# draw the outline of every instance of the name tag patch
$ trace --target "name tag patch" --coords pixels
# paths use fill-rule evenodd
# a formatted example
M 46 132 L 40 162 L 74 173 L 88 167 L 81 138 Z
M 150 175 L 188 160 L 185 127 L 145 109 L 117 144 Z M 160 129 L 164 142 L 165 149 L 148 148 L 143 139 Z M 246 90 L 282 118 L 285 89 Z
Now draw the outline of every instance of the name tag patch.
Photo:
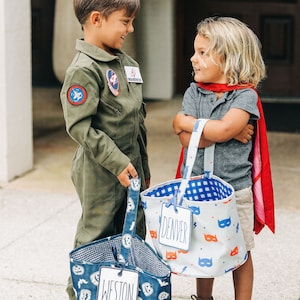
M 133 83 L 143 83 L 143 80 L 141 76 L 140 69 L 138 67 L 130 66 L 124 66 L 127 79 L 128 82 Z

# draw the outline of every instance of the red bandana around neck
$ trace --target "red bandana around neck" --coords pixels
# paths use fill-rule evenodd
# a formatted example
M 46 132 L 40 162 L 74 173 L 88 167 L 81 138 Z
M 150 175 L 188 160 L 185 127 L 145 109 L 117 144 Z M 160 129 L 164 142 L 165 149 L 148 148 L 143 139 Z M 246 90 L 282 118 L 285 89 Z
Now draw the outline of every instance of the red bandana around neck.
M 260 115 L 260 118 L 257 122 L 255 137 L 253 145 L 253 153 L 252 164 L 253 162 L 252 172 L 253 186 L 252 186 L 254 202 L 255 219 L 254 226 L 254 232 L 257 234 L 267 225 L 272 232 L 275 232 L 274 200 L 270 163 L 266 125 L 261 101 L 259 96 L 253 85 L 250 84 L 246 85 L 234 85 L 207 83 L 197 83 L 197 86 L 203 89 L 219 93 L 220 92 L 225 92 L 235 90 L 251 88 L 257 93 L 258 99 L 257 104 Z M 181 174 L 180 171 L 184 156 L 183 147 L 179 159 L 176 175 L 176 178 L 181 178 Z
M 225 84 L 207 83 L 197 83 L 197 86 L 206 90 L 212 91 L 217 93 L 230 91 L 235 90 L 250 88 L 254 88 L 254 85 L 250 84 L 244 85 L 229 85 Z

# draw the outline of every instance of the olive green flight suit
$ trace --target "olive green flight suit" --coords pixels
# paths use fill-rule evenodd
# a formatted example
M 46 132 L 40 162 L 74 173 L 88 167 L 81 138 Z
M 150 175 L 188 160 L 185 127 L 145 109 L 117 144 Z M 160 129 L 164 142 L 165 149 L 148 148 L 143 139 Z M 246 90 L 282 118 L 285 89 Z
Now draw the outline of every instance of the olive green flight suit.
M 67 132 L 78 145 L 73 161 L 71 173 L 73 182 L 80 199 L 82 210 L 82 214 L 79 221 L 75 238 L 74 248 L 97 239 L 117 234 L 122 232 L 127 195 L 127 189 L 121 186 L 116 176 L 127 167 L 130 161 L 135 167 L 142 182 L 142 189 L 145 189 L 145 180 L 150 178 L 146 145 L 146 129 L 144 125 L 144 119 L 146 115 L 144 104 L 142 98 L 142 88 L 140 83 L 128 82 L 124 67 L 129 66 L 139 67 L 137 63 L 122 51 L 117 51 L 112 55 L 101 49 L 82 40 L 77 40 L 76 47 L 78 52 L 66 73 L 65 80 L 60 94 L 62 103 Z M 144 238 L 146 230 L 143 210 L 140 204 L 136 227 L 137 234 Z

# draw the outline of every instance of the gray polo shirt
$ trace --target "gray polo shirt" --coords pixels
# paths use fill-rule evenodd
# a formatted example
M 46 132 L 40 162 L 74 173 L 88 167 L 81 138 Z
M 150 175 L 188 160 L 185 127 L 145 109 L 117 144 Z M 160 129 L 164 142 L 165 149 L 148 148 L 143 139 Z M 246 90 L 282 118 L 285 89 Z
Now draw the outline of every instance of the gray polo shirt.
M 219 120 L 232 108 L 237 108 L 246 111 L 250 114 L 250 122 L 256 121 L 259 117 L 259 112 L 257 106 L 257 95 L 255 91 L 251 89 L 236 90 L 224 93 L 219 100 L 214 93 L 198 87 L 196 83 L 192 83 L 184 95 L 182 109 L 185 114 L 193 116 L 196 118 L 202 118 L 215 120 Z M 214 175 L 218 176 L 232 185 L 236 191 L 243 189 L 252 185 L 252 181 L 251 172 L 252 164 L 249 158 L 252 148 L 252 139 L 246 145 L 234 139 L 221 143 L 216 143 L 214 161 Z M 204 150 L 200 148 L 197 153 L 196 160 L 192 172 L 192 176 L 203 174 Z M 186 148 L 185 155 L 186 157 Z

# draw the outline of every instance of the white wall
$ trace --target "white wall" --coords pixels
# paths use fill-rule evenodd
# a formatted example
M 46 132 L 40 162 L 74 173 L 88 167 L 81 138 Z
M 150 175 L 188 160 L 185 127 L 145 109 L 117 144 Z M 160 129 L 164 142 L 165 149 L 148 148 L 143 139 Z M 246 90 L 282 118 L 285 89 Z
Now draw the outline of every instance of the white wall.
M 174 58 L 175 49 L 174 38 L 174 22 L 175 0 L 141 0 L 141 11 L 136 21 L 137 25 L 137 43 L 138 60 L 141 66 L 142 75 L 144 80 L 144 97 L 152 99 L 171 99 L 174 95 L 174 81 L 175 77 Z
M 31 71 L 31 0 L 0 0 L 0 71 L 0 88 L 1 92 L 0 103 L 0 182 L 6 182 L 17 176 L 21 175 L 32 168 L 33 164 L 32 125 L 32 94 Z
M 69 0 L 56 0 L 54 19 L 54 27 L 53 50 L 53 66 L 54 72 L 57 78 L 62 83 L 64 79 L 65 72 L 67 68 L 71 62 L 76 52 L 75 49 L 75 45 L 76 39 L 82 37 L 82 33 L 80 25 L 76 18 L 74 14 L 73 5 L 73 1 Z

